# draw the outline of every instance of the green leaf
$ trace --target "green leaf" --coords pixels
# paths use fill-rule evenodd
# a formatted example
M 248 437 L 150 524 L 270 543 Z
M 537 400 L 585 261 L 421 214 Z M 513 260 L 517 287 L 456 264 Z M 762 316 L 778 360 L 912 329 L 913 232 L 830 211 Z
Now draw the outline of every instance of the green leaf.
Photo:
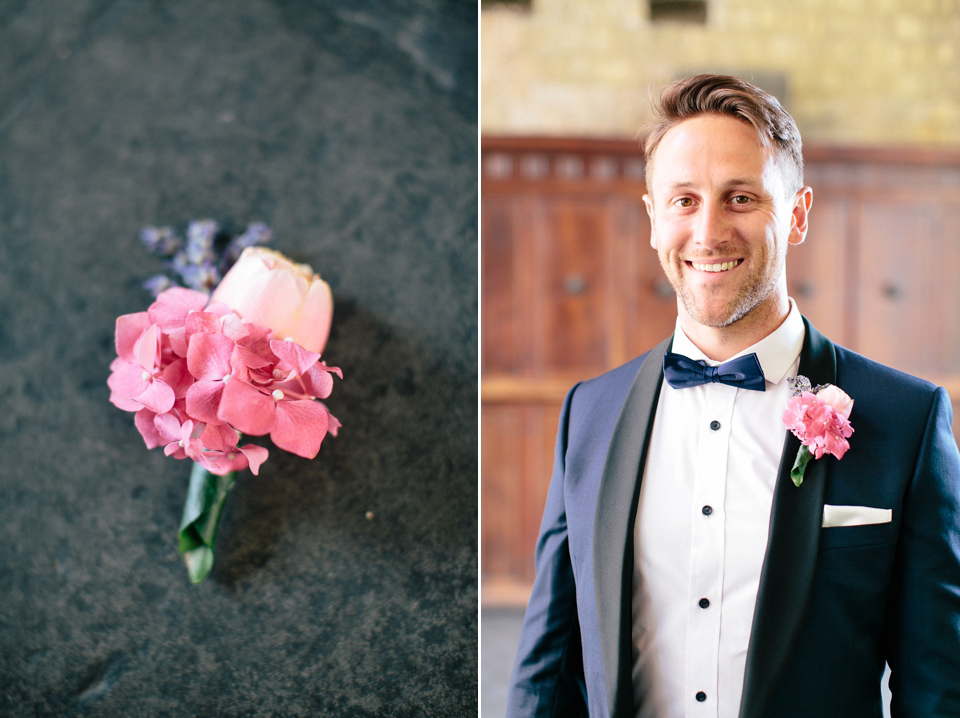
M 184 552 L 183 556 L 191 582 L 195 584 L 201 582 L 209 573 L 212 568 L 214 556 L 212 549 L 206 546 L 202 546 L 198 548 Z
M 813 457 L 807 446 L 801 445 L 790 473 L 791 478 L 794 484 L 798 487 L 802 484 L 806 466 Z
M 214 559 L 214 545 L 225 500 L 235 481 L 235 471 L 222 476 L 212 474 L 195 462 L 191 473 L 187 495 L 178 535 L 178 548 L 185 561 L 190 579 L 194 583 L 198 583 L 206 577 L 212 568 Z

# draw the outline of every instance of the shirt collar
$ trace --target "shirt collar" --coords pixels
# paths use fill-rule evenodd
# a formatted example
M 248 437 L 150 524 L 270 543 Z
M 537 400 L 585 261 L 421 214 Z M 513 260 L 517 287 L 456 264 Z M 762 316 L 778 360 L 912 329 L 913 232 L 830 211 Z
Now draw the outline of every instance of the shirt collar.
M 799 357 L 805 337 L 805 329 L 801 315 L 794 301 L 789 298 L 790 309 L 787 317 L 776 330 L 755 344 L 741 351 L 731 359 L 752 353 L 756 354 L 767 382 L 778 384 L 784 379 Z M 707 358 L 686 335 L 681 328 L 678 319 L 673 340 L 672 351 L 694 360 L 705 360 L 708 365 L 715 366 L 721 363 Z

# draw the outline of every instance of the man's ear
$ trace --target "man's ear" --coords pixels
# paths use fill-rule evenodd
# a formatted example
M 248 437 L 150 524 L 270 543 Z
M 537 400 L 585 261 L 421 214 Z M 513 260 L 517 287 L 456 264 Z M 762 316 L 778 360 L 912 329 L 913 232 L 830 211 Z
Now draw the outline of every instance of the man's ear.
M 649 194 L 644 194 L 642 197 L 650 222 L 651 229 L 650 234 L 650 244 L 655 250 L 657 246 L 655 235 L 653 200 Z
M 799 245 L 804 241 L 808 227 L 808 215 L 813 202 L 813 191 L 811 187 L 806 186 L 796 194 L 792 212 L 790 234 L 787 242 L 793 245 Z

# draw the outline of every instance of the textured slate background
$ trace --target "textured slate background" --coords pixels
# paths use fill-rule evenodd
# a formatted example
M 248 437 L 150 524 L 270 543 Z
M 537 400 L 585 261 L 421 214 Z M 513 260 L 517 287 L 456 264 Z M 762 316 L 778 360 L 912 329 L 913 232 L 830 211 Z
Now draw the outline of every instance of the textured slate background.
M 476 4 L 466 0 L 289 1 L 10 0 L 0 3 L 0 554 L 0 716 L 463 716 L 477 714 L 477 357 Z M 345 425 L 312 462 L 274 450 L 258 478 L 244 472 L 228 501 L 213 575 L 200 586 L 190 586 L 174 545 L 190 466 L 145 449 L 129 415 L 107 403 L 114 317 L 146 308 L 151 298 L 139 285 L 162 266 L 136 242 L 140 227 L 206 217 L 240 229 L 258 219 L 274 228 L 274 247 L 314 266 L 332 285 L 337 309 L 325 358 L 347 375 L 327 404 Z

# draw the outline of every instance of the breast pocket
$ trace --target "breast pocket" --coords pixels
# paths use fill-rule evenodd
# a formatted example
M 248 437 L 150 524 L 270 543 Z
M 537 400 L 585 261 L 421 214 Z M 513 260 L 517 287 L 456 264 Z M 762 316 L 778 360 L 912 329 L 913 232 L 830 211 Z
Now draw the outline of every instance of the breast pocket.
M 895 542 L 897 538 L 898 524 L 892 521 L 885 523 L 855 526 L 830 526 L 821 528 L 820 537 L 820 550 L 887 544 Z

